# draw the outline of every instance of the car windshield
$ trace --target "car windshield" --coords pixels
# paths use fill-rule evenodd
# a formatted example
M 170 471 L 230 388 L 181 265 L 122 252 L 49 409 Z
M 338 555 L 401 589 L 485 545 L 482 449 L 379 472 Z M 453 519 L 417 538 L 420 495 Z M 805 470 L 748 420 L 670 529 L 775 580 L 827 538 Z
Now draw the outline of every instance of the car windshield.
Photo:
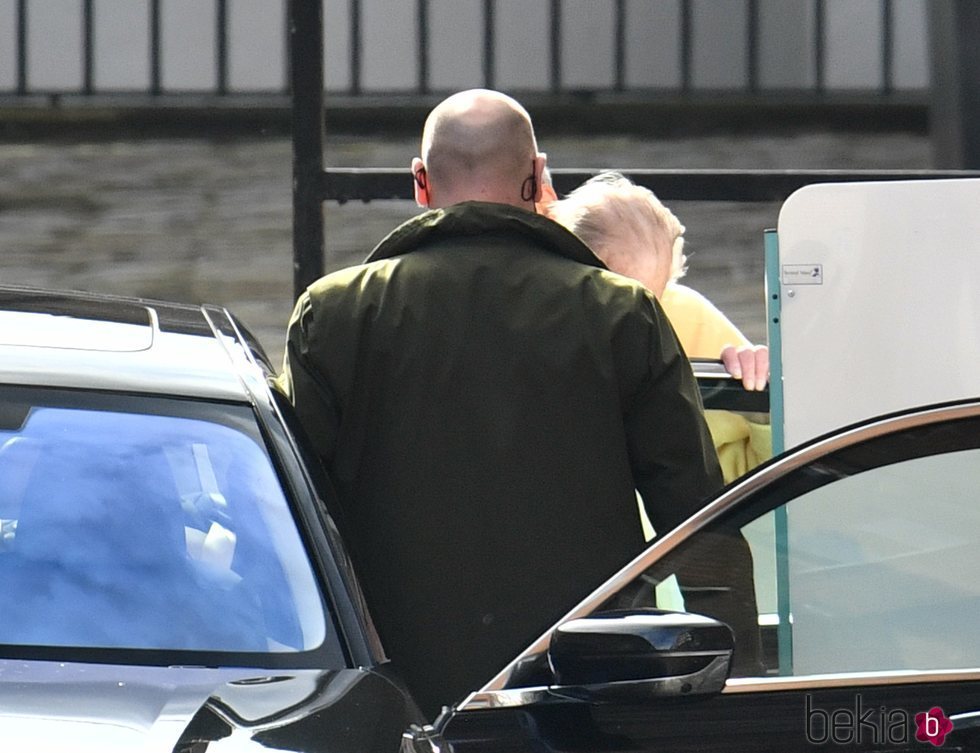
M 0 584 L 0 643 L 17 645 L 236 652 L 301 652 L 319 647 L 326 634 L 325 611 L 292 513 L 263 443 L 253 411 L 246 406 L 83 392 L 6 388 L 0 391 Z

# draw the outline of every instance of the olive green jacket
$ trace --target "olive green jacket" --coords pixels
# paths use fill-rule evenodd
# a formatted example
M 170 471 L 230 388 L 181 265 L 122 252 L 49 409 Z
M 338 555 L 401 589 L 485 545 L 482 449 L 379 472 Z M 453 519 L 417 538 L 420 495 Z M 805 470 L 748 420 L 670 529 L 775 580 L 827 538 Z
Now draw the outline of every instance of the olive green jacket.
M 281 388 L 290 399 L 337 489 L 347 539 L 382 640 L 424 709 L 430 712 L 490 679 L 505 663 L 642 549 L 643 543 L 634 490 L 639 490 L 655 528 L 662 533 L 696 510 L 704 497 L 721 487 L 721 478 L 691 368 L 656 300 L 641 285 L 608 271 L 577 237 L 547 218 L 504 205 L 470 202 L 424 213 L 394 230 L 363 264 L 324 276 L 300 297 L 290 323 Z

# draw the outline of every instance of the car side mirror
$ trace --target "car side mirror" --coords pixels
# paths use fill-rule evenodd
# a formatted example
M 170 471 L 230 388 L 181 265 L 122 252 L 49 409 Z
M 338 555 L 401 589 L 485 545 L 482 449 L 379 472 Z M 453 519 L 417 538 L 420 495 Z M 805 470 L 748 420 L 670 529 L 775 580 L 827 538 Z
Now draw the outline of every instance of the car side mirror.
M 548 654 L 553 680 L 550 692 L 554 695 L 597 703 L 642 701 L 658 697 L 674 697 L 717 693 L 722 689 L 729 674 L 734 647 L 733 633 L 727 625 L 706 616 L 652 609 L 602 612 L 563 623 L 553 633 Z

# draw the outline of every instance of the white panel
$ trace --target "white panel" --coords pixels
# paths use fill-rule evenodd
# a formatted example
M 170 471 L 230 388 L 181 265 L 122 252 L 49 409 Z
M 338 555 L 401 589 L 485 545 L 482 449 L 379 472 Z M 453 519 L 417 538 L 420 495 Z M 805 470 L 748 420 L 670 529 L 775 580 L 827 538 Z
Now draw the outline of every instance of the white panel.
M 105 91 L 118 90 L 135 90 L 146 91 L 150 85 L 150 33 L 149 6 L 145 3 L 135 3 L 130 0 L 97 0 L 94 4 L 94 85 L 97 90 Z
M 980 179 L 811 185 L 796 192 L 783 204 L 778 221 L 782 315 L 782 358 L 786 447 L 790 447 L 822 433 L 868 417 L 914 405 L 977 395 L 980 369 L 980 231 Z
M 647 0 L 627 0 L 625 7 L 626 72 L 625 81 L 627 88 L 678 88 L 681 84 L 680 55 L 680 29 L 681 17 L 679 0 L 666 0 L 654 3 Z
M 692 83 L 695 88 L 718 89 L 738 89 L 746 87 L 748 82 L 747 65 L 748 12 L 746 0 L 692 0 L 693 45 L 692 64 Z
M 33 2 L 28 5 L 28 19 L 27 42 L 28 46 L 27 67 L 28 88 L 36 90 L 80 90 L 84 82 L 82 40 L 82 3 L 78 0 L 45 0 L 45 2 Z
M 416 0 L 362 0 L 362 86 L 363 90 L 387 91 L 404 89 L 413 90 L 418 84 L 417 25 L 418 17 Z
M 893 83 L 896 89 L 912 89 L 929 87 L 930 80 L 928 27 L 926 15 L 926 0 L 896 0 L 893 4 L 894 44 Z
M 565 0 L 562 4 L 562 43 L 561 47 L 562 77 L 561 85 L 565 89 L 609 89 L 615 84 L 615 22 L 612 2 L 597 3 L 592 0 Z
M 429 86 L 435 90 L 452 91 L 484 86 L 483 64 L 484 42 L 483 7 L 482 0 L 430 0 L 429 11 Z
M 324 0 L 323 8 L 324 16 L 324 83 L 327 90 L 347 91 L 351 85 L 350 42 L 350 27 L 351 21 L 349 0 Z
M 759 58 L 759 84 L 761 88 L 780 89 L 813 87 L 815 81 L 815 45 L 814 41 L 815 15 L 813 0 L 760 0 L 758 40 Z
M 215 90 L 217 83 L 216 44 L 216 11 L 213 3 L 196 0 L 163 0 L 161 10 L 161 29 L 162 85 L 165 90 Z
M 828 89 L 871 89 L 879 87 L 882 82 L 882 37 L 881 6 L 879 0 L 826 0 L 825 43 L 825 84 Z
M 550 3 L 539 0 L 533 3 L 526 0 L 496 0 L 496 40 L 495 73 L 496 88 L 506 90 L 546 90 L 550 88 L 551 74 L 550 41 Z
M 266 0 L 231 0 L 228 4 L 228 84 L 230 89 L 240 91 L 281 91 L 287 87 L 287 78 L 285 25 L 286 11 L 285 3 Z
M 0 90 L 15 90 L 17 85 L 16 10 L 16 0 L 0 0 Z

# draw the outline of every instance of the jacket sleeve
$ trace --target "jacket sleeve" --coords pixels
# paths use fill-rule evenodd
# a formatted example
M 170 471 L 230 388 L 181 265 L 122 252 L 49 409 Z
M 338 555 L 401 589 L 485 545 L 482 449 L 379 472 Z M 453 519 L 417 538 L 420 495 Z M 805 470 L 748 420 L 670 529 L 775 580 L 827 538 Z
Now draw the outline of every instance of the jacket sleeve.
M 645 376 L 625 407 L 624 422 L 635 485 L 642 498 L 648 517 L 658 535 L 664 534 L 698 510 L 710 495 L 718 491 L 723 484 L 719 463 L 705 419 L 697 383 L 689 362 L 659 304 L 651 299 L 648 314 Z
M 315 354 L 315 313 L 313 304 L 307 291 L 298 300 L 288 326 L 285 352 L 282 372 L 274 384 L 289 400 L 294 407 L 297 418 L 311 441 L 314 449 L 328 468 L 333 458 L 340 420 L 339 402 L 327 376 L 322 369 Z

